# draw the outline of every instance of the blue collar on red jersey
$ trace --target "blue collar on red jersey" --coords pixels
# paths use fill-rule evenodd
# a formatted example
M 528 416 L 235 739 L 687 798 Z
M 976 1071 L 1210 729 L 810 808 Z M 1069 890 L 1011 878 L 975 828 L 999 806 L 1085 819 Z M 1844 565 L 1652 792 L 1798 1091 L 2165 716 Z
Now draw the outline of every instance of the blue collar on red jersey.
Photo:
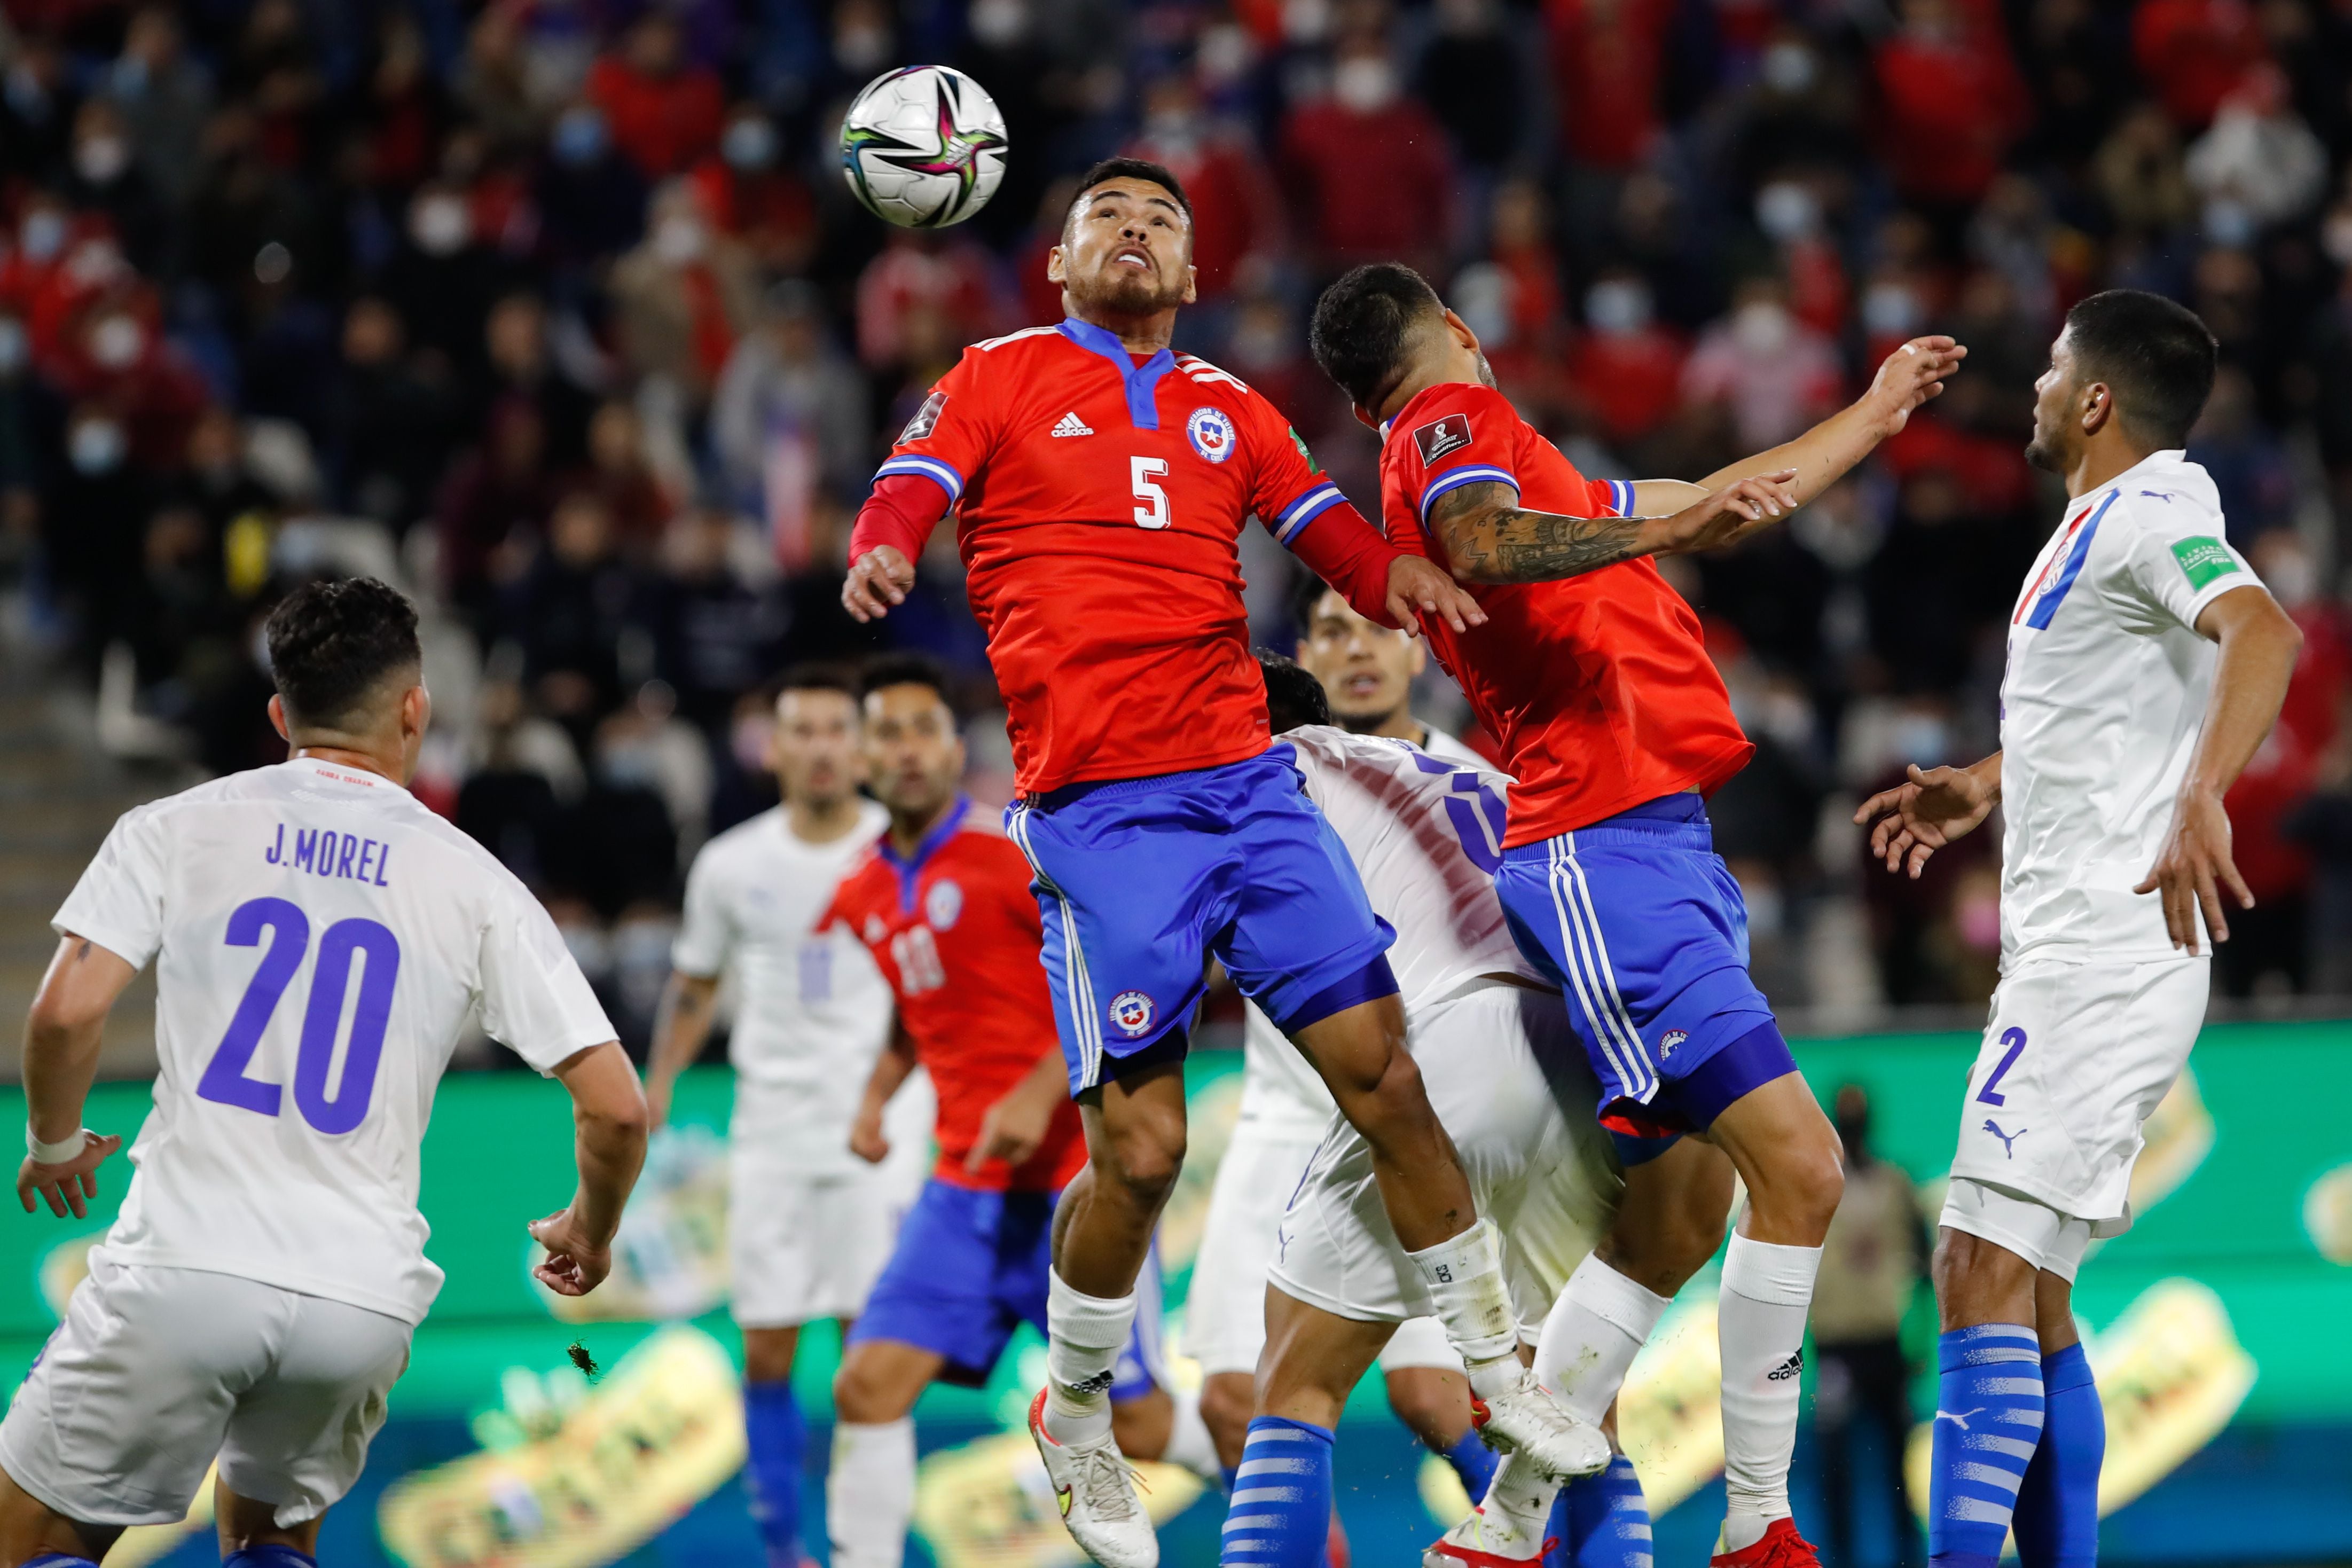
M 911 855 L 901 858 L 887 833 L 875 844 L 879 855 L 897 872 L 902 912 L 910 913 L 917 908 L 917 882 L 925 865 L 961 826 L 973 804 L 968 795 L 960 795 L 946 815 L 919 842 Z
M 1058 329 L 1069 341 L 1108 360 L 1118 372 L 1125 385 L 1132 426 L 1137 429 L 1157 430 L 1159 426 L 1156 402 L 1156 383 L 1175 367 L 1171 351 L 1163 347 L 1139 367 L 1118 336 L 1105 328 L 1075 319 L 1066 319 Z

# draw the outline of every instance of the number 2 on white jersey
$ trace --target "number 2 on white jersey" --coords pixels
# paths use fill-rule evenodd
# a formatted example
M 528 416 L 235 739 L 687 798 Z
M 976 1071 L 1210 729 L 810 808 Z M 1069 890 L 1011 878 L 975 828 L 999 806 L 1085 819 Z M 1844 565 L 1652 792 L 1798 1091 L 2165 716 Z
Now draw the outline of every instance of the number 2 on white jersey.
M 1133 517 L 1138 526 L 1149 530 L 1165 530 L 1172 525 L 1172 518 L 1168 495 L 1154 480 L 1171 471 L 1167 459 L 1137 456 L 1130 458 L 1132 493 L 1137 500 L 1149 504 L 1134 507 Z

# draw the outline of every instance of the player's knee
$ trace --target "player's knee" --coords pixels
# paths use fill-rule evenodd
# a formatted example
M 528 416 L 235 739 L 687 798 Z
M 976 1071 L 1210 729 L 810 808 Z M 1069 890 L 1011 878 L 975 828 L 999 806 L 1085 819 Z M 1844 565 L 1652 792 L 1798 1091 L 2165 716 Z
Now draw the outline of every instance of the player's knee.
M 1111 1130 L 1097 1173 L 1118 1182 L 1136 1205 L 1156 1212 L 1172 1191 L 1181 1173 L 1186 1147 L 1185 1127 L 1182 1122 L 1152 1118 Z
M 744 1377 L 747 1382 L 756 1384 L 782 1382 L 791 1377 L 795 1359 L 797 1331 L 793 1330 L 752 1329 L 743 1332 Z
M 869 1358 L 860 1357 L 854 1350 L 836 1372 L 832 1393 L 838 1420 L 864 1426 L 895 1421 L 907 1415 L 912 1405 Z
M 1400 1045 L 1388 1057 L 1378 1074 L 1370 1078 L 1362 1092 L 1344 1107 L 1352 1123 L 1377 1150 L 1394 1138 L 1408 1134 L 1435 1121 L 1422 1077 L 1412 1056 Z
M 1824 1119 L 1817 1135 L 1793 1138 L 1773 1149 L 1771 1163 L 1762 1181 L 1752 1184 L 1748 1201 L 1757 1208 L 1769 1211 L 1781 1226 L 1810 1231 L 1825 1231 L 1839 1206 L 1843 1188 L 1843 1153 L 1833 1132 Z
M 1949 1330 L 1994 1321 L 2023 1321 L 2034 1310 L 2038 1271 L 2031 1262 L 2008 1248 L 1965 1231 L 1946 1227 L 1940 1233 L 1931 1267 L 1943 1329 Z
M 1413 1368 L 1389 1373 L 1385 1379 L 1387 1399 L 1394 1415 L 1426 1446 L 1441 1453 L 1452 1447 L 1471 1426 L 1472 1415 L 1466 1386 L 1458 1376 L 1430 1368 Z

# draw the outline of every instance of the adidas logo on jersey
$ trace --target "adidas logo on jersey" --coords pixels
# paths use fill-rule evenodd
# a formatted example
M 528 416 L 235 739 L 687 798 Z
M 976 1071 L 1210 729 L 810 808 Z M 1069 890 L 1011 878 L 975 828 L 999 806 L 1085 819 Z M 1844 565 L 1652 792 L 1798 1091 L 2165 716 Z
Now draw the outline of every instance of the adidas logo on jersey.
M 1073 412 L 1066 413 L 1049 433 L 1055 437 L 1064 437 L 1090 436 L 1095 433 Z

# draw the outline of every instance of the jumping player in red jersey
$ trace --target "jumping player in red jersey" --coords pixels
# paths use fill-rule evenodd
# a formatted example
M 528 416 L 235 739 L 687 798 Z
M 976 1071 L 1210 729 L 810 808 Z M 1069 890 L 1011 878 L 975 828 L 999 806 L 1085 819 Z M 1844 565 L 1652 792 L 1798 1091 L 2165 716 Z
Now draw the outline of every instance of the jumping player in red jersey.
M 1006 826 L 1033 867 L 1070 1091 L 1082 1106 L 1091 1159 L 1057 1219 L 1046 1393 L 1032 1431 L 1049 1469 L 1114 1465 L 1103 1386 L 1133 1314 L 1133 1287 L 1185 1148 L 1181 1058 L 1212 954 L 1313 1062 L 1370 1146 L 1397 1238 L 1413 1254 L 1486 1411 L 1487 1441 L 1525 1449 L 1558 1474 L 1585 1463 L 1590 1440 L 1519 1367 L 1495 1228 L 1479 1219 L 1458 1159 L 1412 1068 L 1388 945 L 1347 854 L 1269 742 L 1263 680 L 1248 646 L 1235 542 L 1252 513 L 1369 617 L 1466 631 L 1482 618 L 1469 597 L 1420 554 L 1396 552 L 1350 508 L 1268 403 L 1227 372 L 1169 350 L 1177 310 L 1193 299 L 1191 208 L 1175 177 L 1153 163 L 1115 159 L 1087 174 L 1048 263 L 1070 319 L 973 346 L 933 390 L 882 468 L 853 536 L 845 605 L 862 619 L 887 613 L 912 583 L 911 562 L 943 510 L 952 506 L 971 600 L 1009 710 L 1020 792 Z M 1081 1489 L 1065 1518 L 1079 1544 L 1108 1568 L 1151 1568 L 1158 1548 L 1139 1507 L 1106 1519 Z
M 938 1165 L 901 1226 L 894 1252 L 851 1330 L 834 1390 L 839 1424 L 828 1484 L 829 1529 L 835 1568 L 898 1568 L 914 1504 L 917 1456 L 910 1409 L 930 1382 L 983 1383 L 1019 1322 L 1045 1327 L 1052 1217 L 1057 1197 L 1087 1161 L 1080 1118 L 1066 1096 L 1051 1002 L 1037 959 L 1043 935 L 1025 858 L 960 790 L 965 753 L 939 671 L 920 658 L 887 659 L 868 671 L 864 706 L 868 773 L 890 816 L 890 828 L 844 877 L 823 924 L 843 923 L 872 952 L 897 1000 L 897 1038 L 877 1062 L 852 1131 L 852 1149 L 871 1162 L 887 1156 L 883 1108 L 919 1060 L 936 1088 Z M 1145 1274 L 1147 1305 L 1116 1368 L 1110 1393 L 1121 1449 L 1135 1458 L 1164 1458 L 1214 1476 L 1216 1451 L 1192 1400 L 1174 1400 L 1161 1385 L 1155 1268 Z
M 1803 1330 L 1824 1234 L 1843 1190 L 1840 1147 L 1747 971 L 1746 914 L 1738 889 L 1713 850 L 1702 798 L 1744 765 L 1751 752 L 1701 641 L 1699 622 L 1646 557 L 1726 545 L 1811 500 L 1937 395 L 1967 352 L 1947 337 L 1918 338 L 1890 356 L 1862 399 L 1797 438 L 1699 481 L 1588 481 L 1498 394 L 1475 337 L 1412 268 L 1379 263 L 1346 275 L 1318 300 L 1311 335 L 1318 362 L 1382 435 L 1382 507 L 1392 542 L 1444 563 L 1480 597 L 1488 623 L 1465 632 L 1433 626 L 1431 641 L 1517 778 L 1496 886 L 1520 948 L 1562 986 L 1602 1089 L 1602 1119 L 1619 1136 L 1630 1211 L 1719 1184 L 1725 1154 L 1746 1182 L 1749 1201 L 1723 1267 L 1719 1318 L 1728 1510 L 1714 1563 L 1739 1568 L 1796 1568 L 1817 1561 L 1790 1521 L 1786 1481 L 1798 1409 Z M 1685 1253 L 1612 1240 L 1579 1268 L 1545 1323 L 1536 1373 L 1589 1420 L 1606 1409 L 1635 1352 L 1689 1271 Z M 1513 1563 L 1539 1555 L 1550 1490 L 1507 1458 L 1482 1510 L 1430 1551 L 1432 1565 Z M 1701 1132 L 1714 1150 L 1676 1140 Z

